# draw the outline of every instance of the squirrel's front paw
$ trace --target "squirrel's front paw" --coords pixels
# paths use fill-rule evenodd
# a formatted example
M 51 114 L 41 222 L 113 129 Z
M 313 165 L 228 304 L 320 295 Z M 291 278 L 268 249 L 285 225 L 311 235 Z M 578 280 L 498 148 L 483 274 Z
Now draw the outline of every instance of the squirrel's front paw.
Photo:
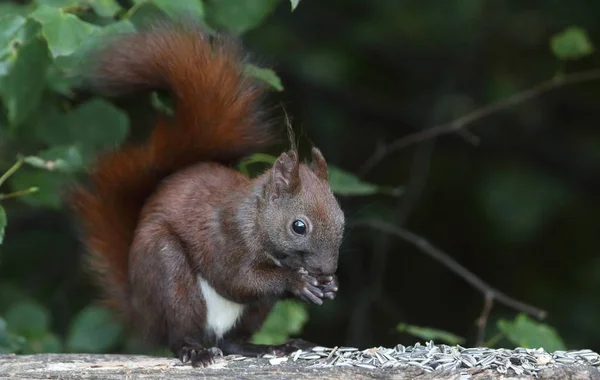
M 337 277 L 334 275 L 321 275 L 317 277 L 317 281 L 319 282 L 318 286 L 322 292 L 324 298 L 334 299 L 336 294 L 338 290 L 338 286 Z
M 306 302 L 321 305 L 323 302 L 322 298 L 324 295 L 323 291 L 319 287 L 319 281 L 305 270 L 301 268 L 296 274 L 290 285 L 290 291 L 297 297 Z

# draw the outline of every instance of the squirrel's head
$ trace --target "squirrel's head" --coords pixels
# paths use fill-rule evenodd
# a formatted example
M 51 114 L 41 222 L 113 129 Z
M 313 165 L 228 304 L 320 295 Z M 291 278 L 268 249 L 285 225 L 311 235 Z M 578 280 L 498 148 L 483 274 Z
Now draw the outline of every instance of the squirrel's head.
M 297 269 L 303 267 L 311 274 L 333 274 L 337 269 L 339 250 L 342 240 L 345 223 L 345 217 L 329 185 L 327 163 L 318 148 L 312 148 L 312 159 L 310 164 L 301 163 L 295 150 L 288 151 L 280 155 L 269 171 L 265 175 L 265 185 L 260 216 L 264 234 L 268 237 L 268 253 L 277 265 Z

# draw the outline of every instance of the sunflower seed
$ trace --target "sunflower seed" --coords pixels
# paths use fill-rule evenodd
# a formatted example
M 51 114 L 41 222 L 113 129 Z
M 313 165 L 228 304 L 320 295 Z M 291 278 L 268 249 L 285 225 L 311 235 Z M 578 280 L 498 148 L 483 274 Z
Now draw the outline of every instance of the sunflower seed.
M 271 365 L 278 365 L 282 363 L 287 361 L 288 359 L 288 357 L 276 357 L 278 358 L 273 358 L 269 360 L 269 361 Z
M 422 344 L 418 343 L 412 346 L 397 345 L 393 348 L 375 347 L 363 350 L 350 347 L 340 347 L 328 348 L 319 346 L 307 351 L 298 350 L 289 356 L 294 361 L 301 359 L 309 361 L 309 368 L 327 368 L 335 366 L 351 366 L 371 369 L 380 368 L 394 368 L 412 366 L 417 367 L 427 372 L 473 368 L 493 370 L 503 374 L 510 373 L 516 375 L 537 376 L 539 371 L 550 366 L 556 366 L 578 364 L 584 364 L 600 367 L 600 354 L 587 349 L 574 351 L 556 351 L 551 354 L 540 348 L 534 349 L 519 347 L 512 350 L 506 349 L 494 349 L 482 347 L 465 348 L 460 346 L 435 345 L 431 340 Z M 271 355 L 264 355 L 274 366 L 284 362 L 287 358 L 276 358 Z M 244 357 L 232 355 L 227 360 L 245 360 Z M 469 373 L 463 372 L 460 377 L 466 379 Z

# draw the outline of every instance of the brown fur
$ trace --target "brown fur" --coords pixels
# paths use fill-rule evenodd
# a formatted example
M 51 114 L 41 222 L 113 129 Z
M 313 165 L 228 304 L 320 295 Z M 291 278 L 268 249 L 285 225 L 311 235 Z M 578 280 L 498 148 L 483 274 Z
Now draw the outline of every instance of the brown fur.
M 128 146 L 101 156 L 91 172 L 91 187 L 77 186 L 71 193 L 70 201 L 84 228 L 84 239 L 108 299 L 148 341 L 169 345 L 183 361 L 189 354 L 194 364 L 210 362 L 213 352 L 200 348 L 215 343 L 225 351 L 257 354 L 265 350 L 245 342 L 260 326 L 276 300 L 292 295 L 316 302 L 322 297 L 332 298 L 337 290 L 334 278 L 345 218 L 327 183 L 327 165 L 319 150 L 314 147 L 310 166 L 300 162 L 294 150 L 282 154 L 270 170 L 252 180 L 229 168 L 227 164 L 264 147 L 273 141 L 269 128 L 261 121 L 259 105 L 261 90 L 244 77 L 239 46 L 231 40 L 217 37 L 212 43 L 194 27 L 164 26 L 115 40 L 99 53 L 92 80 L 100 90 L 116 93 L 154 89 L 169 89 L 175 95 L 176 107 L 173 119 L 160 119 L 148 142 L 141 146 Z M 206 327 L 206 303 L 197 281 L 200 275 L 219 295 L 231 301 L 247 305 L 239 323 L 216 342 Z M 296 218 L 303 218 L 309 227 L 304 237 L 290 230 Z

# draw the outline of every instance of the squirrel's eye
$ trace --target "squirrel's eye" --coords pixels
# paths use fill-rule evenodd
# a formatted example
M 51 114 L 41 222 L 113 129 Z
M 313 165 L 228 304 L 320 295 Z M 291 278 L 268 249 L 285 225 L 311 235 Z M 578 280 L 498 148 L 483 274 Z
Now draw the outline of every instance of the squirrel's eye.
M 296 233 L 300 235 L 304 235 L 306 232 L 306 225 L 303 221 L 299 220 L 295 220 L 292 225 L 292 230 Z

